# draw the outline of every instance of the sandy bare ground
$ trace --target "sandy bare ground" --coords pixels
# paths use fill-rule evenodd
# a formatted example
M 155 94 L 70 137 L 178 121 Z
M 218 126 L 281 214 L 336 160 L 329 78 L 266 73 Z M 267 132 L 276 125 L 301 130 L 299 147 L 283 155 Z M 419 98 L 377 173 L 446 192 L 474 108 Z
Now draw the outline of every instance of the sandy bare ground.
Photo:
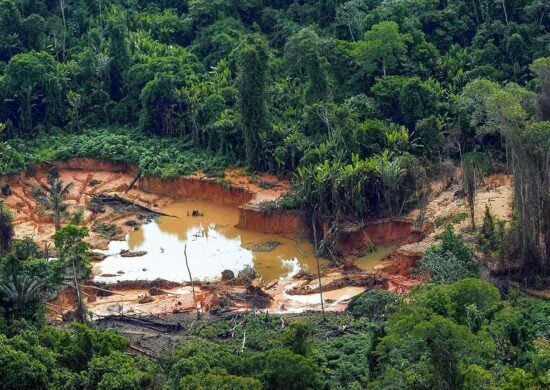
M 103 213 L 94 213 L 88 209 L 92 197 L 100 194 L 117 195 L 154 210 L 162 208 L 175 201 L 172 197 L 148 193 L 134 188 L 126 192 L 135 177 L 131 174 L 102 171 L 60 169 L 59 172 L 64 184 L 73 183 L 73 187 L 66 199 L 68 216 L 80 209 L 84 214 L 84 223 L 89 228 L 100 223 L 116 225 L 120 230 L 119 239 L 132 229 L 124 223 L 133 220 L 142 224 L 137 215 L 130 213 L 122 213 L 108 206 Z M 10 180 L 11 195 L 5 198 L 5 206 L 11 210 L 14 216 L 15 238 L 20 239 L 30 237 L 42 246 L 53 246 L 52 237 L 55 231 L 51 213 L 35 200 L 32 194 L 32 189 L 46 185 L 48 174 L 45 169 L 19 180 Z M 275 201 L 284 196 L 290 187 L 288 182 L 279 180 L 274 176 L 266 174 L 251 176 L 247 176 L 243 170 L 226 170 L 225 177 L 233 186 L 244 188 L 254 194 L 250 203 L 257 204 L 268 201 Z M 109 238 L 91 230 L 88 242 L 93 249 L 107 249 Z M 204 174 L 197 174 L 189 178 L 204 178 Z
M 119 195 L 145 206 L 163 207 L 172 200 L 166 197 L 149 194 L 133 189 L 127 193 L 125 192 L 134 178 L 127 174 L 106 172 L 102 171 L 94 172 L 71 170 L 61 170 L 59 174 L 64 184 L 73 183 L 72 189 L 66 199 L 68 206 L 67 217 L 79 210 L 84 213 L 84 224 L 90 228 L 95 224 L 103 223 L 116 225 L 120 230 L 120 237 L 132 229 L 124 223 L 130 220 L 140 222 L 136 215 L 130 214 L 122 214 L 108 206 L 103 213 L 94 213 L 88 209 L 92 197 L 100 194 Z M 16 238 L 21 239 L 30 237 L 39 244 L 53 246 L 52 237 L 55 231 L 51 214 L 32 195 L 33 188 L 47 186 L 47 172 L 38 172 L 32 177 L 10 183 L 11 195 L 5 198 L 5 205 L 12 210 L 14 217 L 14 228 Z M 110 239 L 90 229 L 90 236 L 87 240 L 92 248 L 106 249 Z
M 126 192 L 135 175 L 105 171 L 62 169 L 59 173 L 64 183 L 73 183 L 73 187 L 67 199 L 69 214 L 79 210 L 83 211 L 86 226 L 91 227 L 100 223 L 117 225 L 122 238 L 132 228 L 124 223 L 131 220 L 143 223 L 139 216 L 131 213 L 122 213 L 107 206 L 103 212 L 93 212 L 88 209 L 91 199 L 98 194 L 117 195 L 152 209 L 159 209 L 177 200 L 171 197 L 144 192 L 134 188 Z M 220 306 L 220 299 L 228 294 L 233 296 L 243 293 L 245 287 L 219 283 L 216 287 L 205 290 L 198 288 L 194 300 L 189 286 L 166 290 L 160 295 L 153 296 L 151 302 L 141 303 L 142 297 L 149 294 L 148 288 L 119 291 L 108 297 L 94 297 L 87 304 L 90 311 L 98 316 L 119 315 L 169 315 L 173 313 L 194 311 L 196 307 L 205 312 Z M 16 238 L 30 237 L 43 246 L 48 245 L 52 247 L 52 237 L 54 230 L 52 218 L 32 196 L 32 188 L 46 184 L 48 173 L 44 170 L 24 179 L 10 181 L 11 195 L 5 198 L 5 205 L 13 211 Z M 295 295 L 287 294 L 290 289 L 308 287 L 314 290 L 319 284 L 315 279 L 310 282 L 302 280 L 291 279 L 278 281 L 264 290 L 271 300 L 266 310 L 273 313 L 292 313 L 321 309 L 320 294 Z M 511 219 L 512 193 L 509 176 L 497 175 L 485 179 L 485 184 L 478 191 L 476 199 L 476 223 L 481 224 L 486 204 L 497 218 L 506 221 Z M 244 188 L 254 194 L 249 204 L 256 205 L 268 201 L 276 201 L 290 190 L 290 183 L 269 175 L 247 176 L 243 170 L 226 170 L 225 179 L 234 187 Z M 468 212 L 465 198 L 456 196 L 461 186 L 456 184 L 448 188 L 436 192 L 426 208 L 425 219 L 432 223 L 452 220 L 457 216 Z M 390 291 L 405 292 L 420 282 L 409 276 L 410 263 L 399 264 L 401 257 L 391 257 L 386 263 L 376 267 L 375 271 L 387 277 Z M 343 311 L 352 297 L 364 291 L 363 287 L 344 287 L 324 292 L 324 306 L 327 311 Z M 444 223 L 421 242 L 402 246 L 395 252 L 406 257 L 419 258 L 429 246 L 434 244 L 444 227 Z M 106 249 L 110 239 L 93 230 L 88 240 L 91 248 Z M 59 310 L 74 309 L 74 297 L 69 293 L 61 294 L 53 303 Z M 233 299 L 230 310 L 239 312 L 253 309 L 252 304 Z M 332 270 L 323 275 L 323 286 L 342 277 L 342 270 Z M 455 230 L 467 232 L 470 220 L 466 219 L 455 224 Z M 409 215 L 414 218 L 418 215 L 419 209 Z M 201 173 L 192 178 L 205 178 Z M 60 314 L 52 311 L 52 315 Z
M 425 210 L 425 220 L 435 226 L 433 232 L 417 243 L 403 245 L 386 261 L 375 267 L 375 271 L 387 275 L 390 280 L 390 290 L 404 293 L 421 281 L 410 277 L 409 272 L 412 264 L 431 246 L 439 242 L 438 236 L 444 231 L 446 225 L 450 223 L 456 232 L 463 234 L 467 242 L 476 242 L 476 236 L 471 230 L 471 223 L 466 198 L 460 194 L 462 187 L 457 179 L 454 184 L 445 189 L 437 189 L 439 183 L 433 183 L 434 191 L 433 195 Z M 507 223 L 512 220 L 512 209 L 513 195 L 510 176 L 500 174 L 486 177 L 483 184 L 478 189 L 475 201 L 475 220 L 477 228 L 482 224 L 486 207 L 488 207 L 492 215 L 496 218 Z M 411 212 L 409 216 L 416 219 L 421 210 L 416 209 Z

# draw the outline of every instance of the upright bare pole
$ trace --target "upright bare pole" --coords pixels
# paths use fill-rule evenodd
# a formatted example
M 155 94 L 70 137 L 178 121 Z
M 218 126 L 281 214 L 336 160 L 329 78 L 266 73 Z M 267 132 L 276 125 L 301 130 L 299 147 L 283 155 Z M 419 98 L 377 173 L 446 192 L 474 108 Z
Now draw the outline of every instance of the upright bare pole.
M 196 297 L 195 292 L 194 281 L 191 274 L 190 267 L 189 267 L 187 254 L 186 252 L 187 244 L 185 244 L 184 249 L 184 253 L 185 261 L 187 269 L 191 283 L 192 289 L 193 300 L 197 315 L 197 321 L 200 317 L 200 312 L 196 302 Z
M 320 266 L 319 258 L 318 253 L 318 249 L 317 236 L 315 218 L 315 212 L 313 213 L 312 222 L 312 226 L 314 237 L 314 251 L 316 260 L 318 275 L 319 289 L 320 293 L 321 305 L 323 320 L 326 320 L 324 306 L 321 277 Z

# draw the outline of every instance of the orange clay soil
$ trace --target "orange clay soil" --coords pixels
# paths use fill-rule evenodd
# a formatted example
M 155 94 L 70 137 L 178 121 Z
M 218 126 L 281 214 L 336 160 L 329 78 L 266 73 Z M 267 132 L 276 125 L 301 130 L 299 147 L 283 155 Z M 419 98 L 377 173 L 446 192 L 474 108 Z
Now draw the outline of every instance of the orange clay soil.
M 73 182 L 74 186 L 67 200 L 70 212 L 82 207 L 87 227 L 96 222 L 113 223 L 120 227 L 123 233 L 131 229 L 123 223 L 136 218 L 134 214 L 119 214 L 108 208 L 104 213 L 94 214 L 86 209 L 91 197 L 98 194 L 119 195 L 151 209 L 161 208 L 176 200 L 206 200 L 240 207 L 239 228 L 286 234 L 307 235 L 301 213 L 285 213 L 262 210 L 260 203 L 279 200 L 289 189 L 290 184 L 271 175 L 246 176 L 244 170 L 226 170 L 224 179 L 207 178 L 204 174 L 168 179 L 146 177 L 140 179 L 131 191 L 125 192 L 137 174 L 137 169 L 131 166 L 87 159 L 74 159 L 57 164 L 64 183 Z M 420 282 L 410 276 L 410 270 L 428 247 L 437 241 L 436 237 L 444 228 L 432 229 L 435 219 L 447 220 L 467 211 L 464 198 L 458 199 L 453 196 L 461 187 L 456 185 L 437 192 L 427 207 L 425 215 L 426 223 L 421 229 L 414 229 L 413 222 L 420 211 L 416 210 L 407 217 L 395 221 L 381 220 L 360 229 L 350 229 L 339 244 L 351 253 L 357 249 L 357 241 L 371 240 L 379 244 L 388 241 L 404 244 L 374 270 L 388 280 L 382 288 L 398 292 L 405 292 Z M 3 178 L 1 184 L 9 182 L 13 194 L 6 198 L 6 205 L 14 212 L 16 237 L 20 238 L 31 236 L 39 243 L 51 242 L 51 236 L 54 232 L 52 221 L 31 196 L 31 186 L 46 183 L 48 165 L 41 165 L 24 174 Z M 100 315 L 116 314 L 121 311 L 127 314 L 167 314 L 195 309 L 190 287 L 167 288 L 149 303 L 139 303 L 139 297 L 148 294 L 148 288 L 134 288 L 128 287 L 107 298 L 96 297 L 93 291 L 87 292 L 92 296 L 87 304 L 90 311 Z M 316 289 L 316 279 L 303 279 L 296 278 L 269 283 L 264 290 L 271 298 L 268 310 L 272 312 L 290 312 L 320 309 L 319 294 L 293 295 L 286 293 L 291 289 Z M 481 222 L 486 203 L 497 218 L 509 221 L 511 214 L 511 190 L 509 176 L 494 176 L 485 179 L 485 186 L 479 189 L 476 200 L 477 222 Z M 205 290 L 197 288 L 197 305 L 204 311 L 219 307 L 223 297 L 242 293 L 246 287 L 220 282 Z M 324 293 L 325 309 L 339 311 L 344 310 L 350 298 L 364 291 L 364 287 L 344 286 Z M 50 307 L 52 316 L 65 309 L 74 309 L 74 294 L 65 289 Z M 346 270 L 332 269 L 323 272 L 323 285 L 345 278 Z M 89 242 L 93 248 L 106 248 L 109 240 L 96 233 L 92 233 Z M 230 302 L 230 310 L 250 310 L 253 305 L 237 299 Z M 467 220 L 454 225 L 460 232 L 469 225 Z M 344 268 L 354 262 L 344 261 Z
M 220 281 L 202 286 L 200 282 L 195 288 L 195 299 L 194 301 L 191 285 L 159 289 L 156 295 L 150 296 L 151 289 L 143 287 L 127 287 L 119 289 L 114 285 L 113 295 L 105 297 L 97 296 L 97 291 L 84 287 L 85 303 L 88 311 L 93 319 L 113 315 L 137 316 L 158 315 L 169 315 L 175 313 L 196 311 L 195 306 L 203 313 L 221 309 L 225 311 L 236 312 L 244 312 L 256 309 L 252 299 L 245 299 L 247 287 L 243 285 Z M 302 279 L 281 280 L 266 287 L 262 291 L 266 294 L 267 306 L 261 309 L 273 314 L 296 313 L 321 309 L 320 294 L 309 294 L 299 295 L 287 293 L 292 289 L 315 289 L 318 285 L 317 279 L 312 280 Z M 344 311 L 351 298 L 365 291 L 365 287 L 346 286 L 323 292 L 324 306 L 326 311 Z M 57 320 L 63 320 L 63 314 L 74 311 L 76 307 L 74 290 L 68 287 L 55 298 L 47 303 L 50 318 Z M 343 276 L 341 270 L 333 269 L 326 271 L 322 278 L 323 285 L 340 280 Z M 256 286 L 260 283 L 256 279 L 251 286 Z M 142 299 L 146 296 L 147 300 Z
M 108 206 L 100 213 L 94 213 L 87 208 L 93 196 L 101 194 L 120 196 L 140 205 L 156 210 L 176 200 L 206 200 L 238 206 L 245 203 L 253 207 L 265 201 L 276 201 L 288 191 L 290 184 L 267 174 L 249 177 L 241 170 L 227 170 L 225 176 L 231 185 L 225 186 L 216 179 L 206 178 L 204 174 L 200 174 L 172 179 L 162 179 L 150 177 L 140 178 L 134 188 L 126 192 L 137 174 L 137 169 L 131 166 L 87 159 L 79 158 L 55 163 L 64 184 L 73 183 L 73 187 L 66 199 L 69 214 L 81 209 L 84 215 L 84 224 L 90 228 L 97 223 L 112 224 L 119 226 L 122 238 L 131 228 L 124 223 L 130 220 L 141 222 L 136 214 L 120 213 Z M 0 178 L 0 184 L 9 183 L 12 194 L 4 198 L 5 204 L 13 213 L 15 237 L 19 239 L 30 237 L 41 246 L 52 246 L 52 236 L 55 232 L 52 216 L 32 196 L 33 187 L 39 187 L 47 184 L 48 170 L 52 165 L 42 164 L 17 175 Z M 88 240 L 91 247 L 97 249 L 106 249 L 110 239 L 92 231 Z M 300 228 L 295 217 L 288 220 L 289 229 L 278 229 L 291 232 Z M 242 223 L 242 228 L 249 228 L 248 223 Z
M 417 242 L 405 243 L 380 264 L 376 266 L 374 271 L 388 276 L 391 290 L 400 291 L 407 291 L 413 286 L 421 282 L 411 277 L 410 271 L 428 248 L 438 242 L 438 236 L 444 231 L 446 223 L 452 223 L 454 230 L 464 235 L 466 241 L 475 241 L 476 237 L 472 236 L 470 229 L 469 210 L 467 206 L 465 197 L 460 198 L 454 195 L 462 188 L 457 179 L 454 184 L 445 189 L 436 190 L 425 211 L 425 218 L 427 223 L 433 223 L 439 221 L 438 227 L 435 228 L 421 240 Z M 476 226 L 480 226 L 483 222 L 485 208 L 488 207 L 492 215 L 498 219 L 509 223 L 512 217 L 512 208 L 513 194 L 510 175 L 494 175 L 484 178 L 484 184 L 477 190 L 475 205 L 475 214 Z M 416 218 L 420 211 L 415 209 L 408 217 Z M 457 217 L 463 215 L 463 219 Z M 438 182 L 433 185 L 437 187 Z

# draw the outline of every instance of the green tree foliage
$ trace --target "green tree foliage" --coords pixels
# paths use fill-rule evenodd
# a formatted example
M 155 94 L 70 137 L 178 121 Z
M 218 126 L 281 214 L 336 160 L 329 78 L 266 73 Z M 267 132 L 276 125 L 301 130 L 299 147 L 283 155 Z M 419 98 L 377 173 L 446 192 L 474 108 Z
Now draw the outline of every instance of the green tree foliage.
M 408 155 L 397 156 L 392 153 L 387 153 L 362 160 L 358 155 L 353 155 L 351 164 L 344 164 L 339 161 L 331 162 L 326 159 L 323 163 L 307 167 L 298 167 L 298 175 L 300 182 L 300 196 L 310 208 L 317 208 L 322 214 L 336 216 L 349 214 L 364 215 L 374 210 L 391 215 L 396 215 L 405 211 L 418 195 L 419 183 L 422 179 L 422 173 L 414 170 L 415 159 Z
M 2 60 L 6 60 L 21 50 L 22 43 L 19 35 L 22 29 L 22 24 L 21 15 L 14 0 L 3 0 L 0 4 L 0 50 L 0 57 Z
M 411 316 L 403 318 L 400 323 L 390 322 L 388 332 L 388 336 L 384 337 L 377 348 L 377 352 L 380 356 L 379 362 L 384 368 L 380 378 L 373 383 L 373 388 L 383 388 L 392 382 L 401 388 L 414 387 L 419 388 L 460 387 L 462 381 L 461 366 L 467 366 L 481 362 L 483 355 L 491 352 L 490 348 L 484 344 L 479 344 L 474 336 L 468 332 L 467 327 L 456 324 L 451 320 L 437 315 L 432 315 L 423 320 L 415 321 Z M 404 352 L 392 356 L 391 351 L 398 348 Z
M 444 139 L 444 135 L 443 124 L 440 118 L 432 115 L 416 122 L 414 135 L 416 143 L 420 145 L 421 150 L 421 154 L 429 158 L 434 158 L 437 156 L 441 156 L 441 151 Z
M 138 165 L 144 175 L 162 177 L 175 177 L 190 174 L 199 171 L 207 172 L 212 171 L 220 171 L 230 163 L 229 159 L 204 150 L 196 149 L 190 137 L 176 138 L 167 138 L 151 137 L 149 133 L 145 134 L 137 131 L 128 132 L 124 129 L 116 129 L 110 128 L 84 132 L 80 134 L 68 134 L 56 136 L 48 135 L 37 139 L 32 143 L 26 143 L 23 149 L 26 153 L 21 156 L 21 165 L 37 162 L 68 159 L 75 156 L 106 159 L 111 161 L 126 162 Z M 9 165 L 10 170 L 14 166 Z
M 36 310 L 38 301 L 40 297 L 39 293 L 41 292 L 42 288 L 41 282 L 36 279 L 32 279 L 26 276 L 14 276 L 9 280 L 0 285 L 0 292 L 3 298 L 12 309 L 14 313 L 13 318 L 23 316 L 25 312 L 29 311 L 28 308 L 31 308 L 31 314 L 33 309 Z
M 63 265 L 59 262 L 51 262 L 45 259 L 34 242 L 29 238 L 21 241 L 14 240 L 10 249 L 0 261 L 0 311 L 7 322 L 11 324 L 20 320 L 24 320 L 34 324 L 40 324 L 44 319 L 43 300 L 56 293 L 62 281 L 62 271 Z
M 127 34 L 127 29 L 124 17 L 124 11 L 113 8 L 113 12 L 108 21 L 108 31 L 110 40 L 109 45 L 109 75 L 108 84 L 110 95 L 113 100 L 118 101 L 124 96 L 125 88 L 126 74 L 130 66 L 130 57 L 126 40 Z
M 14 173 L 24 168 L 25 164 L 25 156 L 19 151 L 14 148 L 9 144 L 5 142 L 0 142 L 0 153 L 2 156 L 0 163 L 0 174 L 5 175 L 9 174 Z M 0 134 L 1 136 L 6 126 L 0 123 Z M 9 195 L 7 194 L 3 193 L 3 195 Z
M 310 324 L 302 322 L 292 322 L 287 331 L 286 340 L 285 344 L 296 354 L 305 356 L 309 354 L 310 350 L 310 342 L 309 338 L 313 332 L 313 330 Z
M 247 31 L 241 20 L 230 17 L 215 22 L 209 26 L 198 31 L 197 37 L 193 42 L 191 49 L 202 61 L 206 67 L 210 68 L 216 66 L 220 61 L 224 61 L 231 55 L 232 51 L 238 47 L 240 42 L 245 36 Z
M 116 333 L 91 329 L 85 325 L 73 323 L 70 330 L 59 330 L 55 328 L 44 328 L 39 335 L 40 344 L 55 351 L 57 355 L 57 361 L 59 365 L 78 372 L 85 370 L 89 365 L 90 361 L 95 357 L 105 357 L 114 352 L 124 352 L 129 344 L 127 339 L 123 336 Z
M 374 96 L 379 111 L 386 117 L 392 118 L 395 122 L 402 123 L 412 130 L 417 121 L 436 115 L 440 112 L 442 103 L 441 98 L 443 92 L 439 83 L 432 79 L 422 81 L 416 77 L 388 76 L 377 79 L 371 90 Z
M 71 225 L 66 225 L 55 233 L 54 238 L 55 246 L 58 253 L 58 259 L 65 268 L 66 277 L 71 283 L 76 292 L 77 307 L 76 314 L 76 318 L 83 323 L 86 319 L 86 309 L 84 305 L 81 290 L 81 281 L 91 275 L 91 266 L 88 257 L 88 245 L 82 240 L 89 235 L 86 227 L 78 227 Z
M 173 74 L 156 74 L 154 79 L 146 84 L 142 91 L 140 96 L 142 107 L 140 118 L 140 123 L 142 128 L 156 135 L 173 136 L 182 135 L 188 133 L 190 109 L 187 96 L 182 92 L 176 89 Z
M 547 121 L 538 121 L 534 118 L 537 100 L 544 99 L 543 93 L 537 99 L 534 94 L 516 85 L 511 84 L 503 88 L 496 84 L 485 80 L 477 80 L 470 83 L 465 87 L 460 101 L 464 110 L 470 110 L 469 118 L 471 126 L 483 134 L 498 132 L 505 137 L 511 156 L 511 165 L 514 178 L 514 201 L 518 224 L 517 237 L 517 246 L 522 262 L 521 271 L 526 275 L 532 274 L 544 268 L 547 262 L 548 234 L 547 216 L 549 212 L 547 190 L 550 183 L 548 176 L 550 165 L 548 158 L 550 128 Z M 536 73 L 544 78 L 543 61 L 539 61 Z
M 419 274 L 427 274 L 432 282 L 437 283 L 447 283 L 477 275 L 478 269 L 478 262 L 473 256 L 470 250 L 462 241 L 461 237 L 453 232 L 452 227 L 448 225 L 441 237 L 442 241 L 440 245 L 430 247 L 418 262 L 415 272 Z
M 392 21 L 384 21 L 374 25 L 364 36 L 364 40 L 356 42 L 355 46 L 353 49 L 355 58 L 365 69 L 366 73 L 371 73 L 378 69 L 381 69 L 382 75 L 386 76 L 388 71 L 393 70 L 397 65 L 401 57 L 406 54 L 406 45 L 410 39 L 409 35 L 400 33 L 398 24 Z
M 61 227 L 62 219 L 65 214 L 68 205 L 64 202 L 74 185 L 73 181 L 64 185 L 62 180 L 57 174 L 50 174 L 48 177 L 48 184 L 33 189 L 33 196 L 45 207 L 47 211 L 53 214 L 54 224 L 57 232 Z
M 237 81 L 239 93 L 239 103 L 246 154 L 246 161 L 249 168 L 254 169 L 260 169 L 263 165 L 260 157 L 261 147 L 260 141 L 262 133 L 267 132 L 266 95 L 266 83 L 267 61 L 268 52 L 264 41 L 258 37 L 252 36 L 238 49 L 239 57 L 239 75 Z
M 313 104 L 327 99 L 330 95 L 328 76 L 326 72 L 327 62 L 326 58 L 322 55 L 323 44 L 320 38 L 312 29 L 307 28 L 302 30 L 290 37 L 285 47 L 285 62 L 292 73 L 307 81 L 305 92 L 305 102 L 308 104 Z
M 128 389 L 137 390 L 152 387 L 155 368 L 153 364 L 143 358 L 133 358 L 121 352 L 114 351 L 104 356 L 95 356 L 89 361 L 87 371 L 82 375 L 83 389 L 116 389 L 121 390 Z
M 388 323 L 387 335 L 382 338 L 376 349 L 377 361 L 379 365 L 379 377 L 370 385 L 374 388 L 384 388 L 393 382 L 398 388 L 421 388 L 460 387 L 466 382 L 474 380 L 494 382 L 493 374 L 484 369 L 486 364 L 490 364 L 490 358 L 495 352 L 496 346 L 487 333 L 481 331 L 484 322 L 488 320 L 500 301 L 499 291 L 492 286 L 477 279 L 465 279 L 454 284 L 423 287 L 411 294 L 409 303 L 401 307 Z M 481 371 L 485 374 L 479 378 L 472 378 L 472 373 Z
M 536 77 L 536 79 L 538 90 L 538 118 L 543 121 L 547 121 L 550 120 L 550 57 L 542 57 L 537 59 L 531 64 L 530 69 Z
M 0 359 L 2 363 L 0 384 L 2 388 L 24 389 L 31 388 L 42 389 L 55 388 L 114 389 L 130 388 L 139 389 L 152 387 L 153 378 L 159 368 L 144 359 L 130 357 L 123 353 L 129 344 L 123 336 L 109 332 L 93 330 L 82 325 L 74 325 L 68 331 L 54 328 L 30 329 L 18 329 L 18 334 L 10 338 L 0 333 Z
M 8 60 L 14 55 L 24 51 L 33 50 L 41 50 L 43 42 L 43 38 L 45 27 L 45 22 L 43 17 L 34 13 L 27 13 L 23 16 L 16 1 L 10 0 L 3 0 L 0 4 L 0 59 L 4 61 Z
M 199 374 L 185 376 L 180 379 L 178 389 L 183 390 L 206 390 L 210 389 L 225 390 L 258 390 L 262 389 L 262 383 L 257 379 L 232 375 L 223 370 L 215 370 L 208 373 L 197 373 Z
M 376 323 L 385 323 L 391 315 L 398 309 L 402 299 L 396 294 L 388 291 L 380 290 L 369 290 L 354 297 L 350 302 L 348 309 L 354 317 L 365 317 L 370 321 Z
M 0 256 L 3 255 L 10 249 L 12 240 L 14 235 L 11 212 L 3 206 L 3 199 L 0 203 Z
M 364 35 L 367 16 L 369 9 L 369 2 L 364 0 L 351 0 L 341 3 L 338 7 L 336 13 L 336 24 L 337 28 L 341 28 L 347 30 L 346 33 L 352 41 L 359 39 Z
M 279 389 L 283 388 L 292 389 L 314 389 L 319 387 L 321 379 L 315 369 L 314 363 L 302 356 L 293 353 L 289 350 L 281 349 L 275 349 L 267 352 L 261 364 L 263 368 L 261 375 L 261 379 L 265 389 Z
M 505 256 L 506 241 L 506 234 L 504 222 L 494 218 L 488 206 L 486 206 L 483 222 L 483 224 L 480 230 L 479 245 L 480 249 L 486 254 L 496 257 L 499 261 L 503 261 Z
M 48 381 L 46 367 L 39 361 L 33 358 L 27 354 L 12 347 L 5 335 L 0 335 L 0 387 L 8 389 L 46 389 Z
M 45 52 L 32 52 L 17 54 L 11 58 L 5 70 L 5 74 L 2 80 L 0 91 L 5 103 L 4 109 L 9 113 L 8 118 L 14 127 L 7 127 L 8 134 L 12 136 L 29 137 L 34 135 L 35 126 L 42 122 L 53 125 L 58 123 L 62 120 L 61 115 L 63 111 L 62 96 L 64 82 L 59 67 L 52 56 Z

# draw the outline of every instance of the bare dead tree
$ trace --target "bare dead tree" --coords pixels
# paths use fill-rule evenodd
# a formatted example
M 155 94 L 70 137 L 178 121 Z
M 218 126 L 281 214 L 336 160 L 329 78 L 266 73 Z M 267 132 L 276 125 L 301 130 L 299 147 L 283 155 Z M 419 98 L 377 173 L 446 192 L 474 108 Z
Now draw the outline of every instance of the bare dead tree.
M 314 251 L 316 260 L 318 277 L 319 288 L 323 320 L 326 320 L 324 307 L 324 303 L 322 287 L 321 273 L 320 268 L 320 264 L 318 252 L 317 232 L 316 229 L 315 213 L 314 211 L 312 218 L 312 226 L 314 238 Z
M 192 277 L 188 261 L 188 258 L 186 250 L 187 248 L 187 244 L 185 244 L 184 249 L 184 253 L 185 261 L 187 269 L 191 283 L 192 289 L 193 301 L 196 311 L 197 316 L 197 320 L 200 319 L 200 311 L 197 305 L 196 300 L 194 281 Z
M 74 286 L 76 293 L 77 305 L 75 313 L 75 317 L 78 322 L 85 323 L 87 319 L 87 310 L 82 298 L 81 286 L 79 282 L 79 274 L 77 270 L 76 261 L 75 257 L 73 255 L 72 262 L 72 269 L 73 275 L 72 275 Z

